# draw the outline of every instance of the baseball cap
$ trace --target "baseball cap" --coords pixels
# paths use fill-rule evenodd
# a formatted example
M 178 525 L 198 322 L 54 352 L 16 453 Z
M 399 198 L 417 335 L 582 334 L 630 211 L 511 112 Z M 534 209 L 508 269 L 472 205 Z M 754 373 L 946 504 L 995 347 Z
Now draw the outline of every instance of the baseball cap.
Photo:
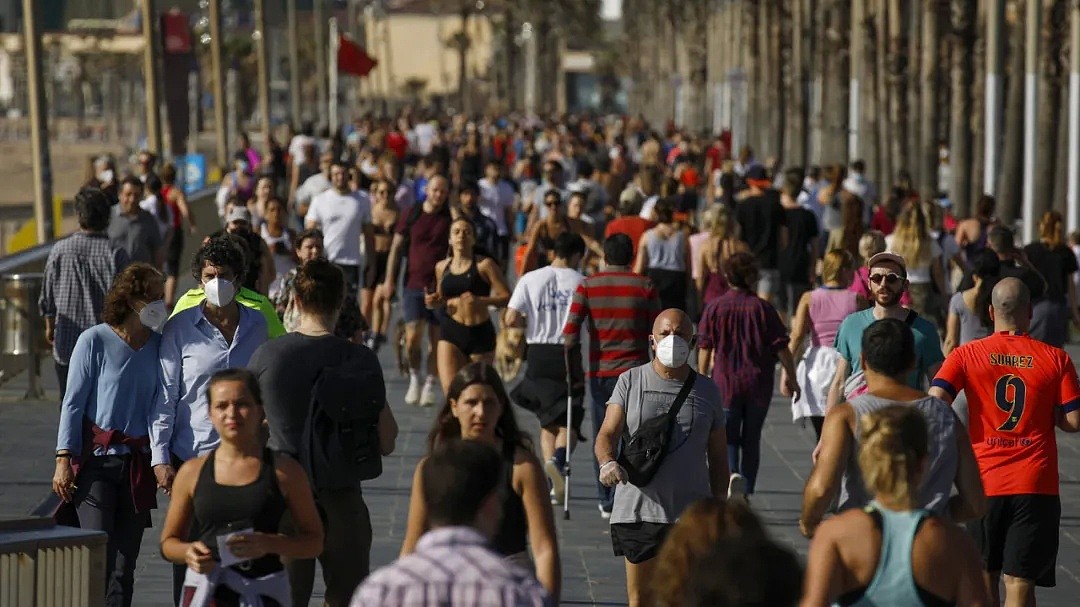
M 903 257 L 897 254 L 888 252 L 881 252 L 870 257 L 866 264 L 867 268 L 871 268 L 883 262 L 890 262 L 899 266 L 904 274 L 906 275 L 906 263 Z
M 242 221 L 251 224 L 251 212 L 245 207 L 237 206 L 232 208 L 226 216 L 225 221 L 226 224 L 230 224 L 238 221 Z

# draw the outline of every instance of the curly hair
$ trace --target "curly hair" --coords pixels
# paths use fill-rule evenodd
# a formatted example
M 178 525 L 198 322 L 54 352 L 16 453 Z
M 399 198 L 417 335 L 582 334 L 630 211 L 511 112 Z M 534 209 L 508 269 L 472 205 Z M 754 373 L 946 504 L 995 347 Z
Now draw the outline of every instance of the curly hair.
M 759 271 L 756 260 L 752 254 L 744 252 L 737 252 L 732 255 L 722 264 L 724 273 L 729 283 L 734 287 L 745 290 L 750 290 L 757 281 L 759 276 Z
M 156 284 L 161 285 L 164 279 L 162 274 L 154 267 L 145 263 L 132 263 L 117 275 L 109 291 L 106 295 L 101 316 L 103 322 L 113 326 L 117 326 L 123 323 L 130 314 L 134 314 L 133 303 L 137 301 L 147 301 L 152 285 Z
M 652 576 L 651 592 L 658 606 L 673 607 L 683 605 L 687 584 L 698 563 L 710 554 L 710 549 L 720 540 L 730 537 L 750 538 L 765 537 L 766 533 L 761 523 L 745 503 L 714 498 L 706 498 L 694 502 L 685 510 L 664 541 L 656 561 L 657 566 Z
M 207 265 L 219 267 L 226 267 L 232 269 L 236 277 L 236 282 L 241 284 L 245 273 L 245 267 L 246 263 L 245 254 L 240 245 L 227 235 L 212 238 L 199 249 L 192 262 L 191 269 L 192 274 L 196 281 L 201 282 L 202 271 Z

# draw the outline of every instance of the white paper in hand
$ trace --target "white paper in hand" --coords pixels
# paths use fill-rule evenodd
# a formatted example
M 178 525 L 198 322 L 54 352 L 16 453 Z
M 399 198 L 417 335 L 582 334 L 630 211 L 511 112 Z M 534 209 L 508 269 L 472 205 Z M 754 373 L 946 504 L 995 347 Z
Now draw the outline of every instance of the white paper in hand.
M 239 557 L 232 552 L 228 544 L 228 540 L 233 537 L 239 535 L 250 534 L 254 532 L 253 528 L 247 528 L 216 536 L 220 558 L 220 566 L 225 567 L 251 560 Z

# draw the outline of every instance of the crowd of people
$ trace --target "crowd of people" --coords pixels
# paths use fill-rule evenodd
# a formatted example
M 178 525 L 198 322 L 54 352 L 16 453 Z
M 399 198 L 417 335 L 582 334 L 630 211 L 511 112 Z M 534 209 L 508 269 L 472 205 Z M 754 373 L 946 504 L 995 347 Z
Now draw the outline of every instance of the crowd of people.
M 319 138 L 309 126 L 267 140 L 263 155 L 244 136 L 215 197 L 220 228 L 200 242 L 192 259 L 183 259 L 184 239 L 199 232 L 173 166 L 144 151 L 124 175 L 108 157 L 93 159 L 90 180 L 74 197 L 79 230 L 52 247 L 39 300 L 62 394 L 53 489 L 63 502 L 58 517 L 108 532 L 106 604 L 131 605 L 141 540 L 159 491 L 170 497 L 160 554 L 172 564 L 176 605 L 308 605 L 319 561 L 329 605 L 557 605 L 564 579 L 553 509 L 566 504 L 569 462 L 577 445 L 591 441 L 597 510 L 625 567 L 629 605 L 989 605 L 1004 592 L 1008 605 L 1035 605 L 1035 587 L 1054 587 L 1061 510 L 1055 429 L 1080 432 L 1080 381 L 1064 347 L 1071 323 L 1080 324 L 1076 289 L 1080 236 L 1064 237 L 1063 217 L 1051 210 L 1040 220 L 1038 241 L 1019 247 L 985 195 L 971 218 L 955 217 L 947 196 L 919 194 L 903 173 L 880 194 L 861 164 L 790 168 L 732 147 L 729 133 L 706 138 L 671 127 L 656 132 L 639 119 L 570 117 L 556 121 L 404 113 L 394 120 L 364 119 Z M 814 432 L 798 530 L 812 540 L 805 569 L 792 551 L 771 539 L 751 505 L 771 480 L 760 477 L 763 430 L 778 392 L 791 400 L 792 420 Z M 398 434 L 395 406 L 439 407 L 411 485 L 407 526 L 398 561 L 372 573 L 372 524 L 362 484 L 379 476 Z M 378 352 L 391 343 L 408 384 L 403 403 L 391 402 Z M 538 441 L 523 430 L 512 404 L 537 417 Z M 497 354 L 524 362 L 521 377 L 495 364 Z M 197 286 L 179 293 L 182 266 Z

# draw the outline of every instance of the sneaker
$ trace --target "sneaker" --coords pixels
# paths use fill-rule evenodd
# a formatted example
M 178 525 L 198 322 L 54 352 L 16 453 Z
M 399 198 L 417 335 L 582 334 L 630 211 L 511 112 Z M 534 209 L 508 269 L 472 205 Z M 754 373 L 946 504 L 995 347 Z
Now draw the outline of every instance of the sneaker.
M 598 504 L 598 508 L 601 516 L 603 520 L 610 520 L 611 516 L 611 511 L 604 508 L 603 504 Z
M 556 462 L 555 458 L 551 458 L 545 464 L 545 470 L 552 487 L 553 504 L 562 505 L 565 493 L 565 482 L 566 482 L 564 469 Z
M 738 473 L 731 473 L 729 481 L 728 500 L 740 500 L 748 504 L 747 491 L 747 481 L 745 477 Z
M 434 377 L 429 376 L 424 383 L 419 399 L 421 407 L 430 407 L 436 404 L 437 398 L 437 393 L 438 389 Z
M 421 394 L 421 384 L 418 376 L 411 374 L 410 379 L 409 387 L 405 395 L 405 403 L 408 405 L 416 405 L 420 402 Z
M 554 489 L 551 489 L 549 494 L 550 500 L 551 505 L 555 506 L 560 505 L 561 502 L 559 500 L 556 496 Z

